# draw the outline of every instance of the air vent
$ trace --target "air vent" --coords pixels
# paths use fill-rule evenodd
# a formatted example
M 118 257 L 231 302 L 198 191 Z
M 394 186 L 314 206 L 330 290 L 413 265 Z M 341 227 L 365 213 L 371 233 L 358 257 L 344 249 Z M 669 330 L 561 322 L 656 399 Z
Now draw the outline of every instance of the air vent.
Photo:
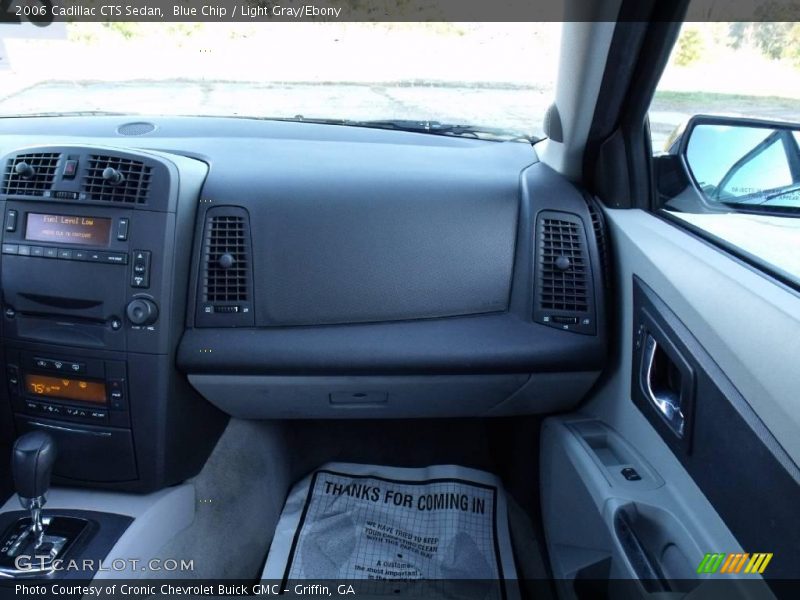
M 536 303 L 534 314 L 535 320 L 560 329 L 585 333 L 595 333 L 591 270 L 586 245 L 586 237 L 582 221 L 576 216 L 563 213 L 548 212 L 539 215 L 536 233 Z
M 124 158 L 100 155 L 90 155 L 87 168 L 83 180 L 82 188 L 87 200 L 139 204 L 147 204 L 151 181 L 151 168 L 142 162 Z
M 244 302 L 248 300 L 247 278 L 248 272 L 248 260 L 245 221 L 242 216 L 209 216 L 204 251 L 205 276 L 203 284 L 203 301 L 211 303 L 230 302 Z
M 240 207 L 214 207 L 206 213 L 201 255 L 202 260 L 199 278 L 199 299 L 196 324 L 200 326 L 253 325 L 252 302 L 252 272 L 249 222 L 247 212 Z
M 61 154 L 56 153 L 30 153 L 18 155 L 7 161 L 3 182 L 3 193 L 9 195 L 44 196 L 50 189 L 53 183 Z

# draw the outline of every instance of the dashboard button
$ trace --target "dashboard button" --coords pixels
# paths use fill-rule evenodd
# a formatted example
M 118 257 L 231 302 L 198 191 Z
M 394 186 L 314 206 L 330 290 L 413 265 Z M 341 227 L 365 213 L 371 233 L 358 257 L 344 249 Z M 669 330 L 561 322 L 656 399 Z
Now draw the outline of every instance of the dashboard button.
M 129 232 L 129 219 L 125 217 L 121 217 L 118 222 L 117 237 L 116 235 L 118 241 L 127 241 Z
M 45 247 L 44 250 L 44 256 L 47 258 L 57 258 L 58 256 L 58 250 L 57 248 Z
M 8 232 L 12 232 L 16 231 L 17 226 L 18 214 L 17 210 L 11 209 L 7 211 L 5 230 Z
M 58 258 L 63 259 L 71 260 L 73 257 L 73 250 L 71 249 L 65 249 L 63 248 L 58 250 Z
M 125 379 L 110 379 L 108 382 L 108 397 L 111 410 L 126 410 L 125 393 Z
M 83 250 L 75 250 L 73 256 L 74 260 L 84 261 L 89 259 L 87 258 L 88 254 L 87 251 Z
M 100 262 L 105 260 L 105 253 L 102 252 L 92 251 L 87 252 L 87 256 L 86 260 L 93 262 Z
M 50 415 L 58 416 L 64 414 L 61 406 L 47 403 L 49 404 L 40 404 L 40 412 Z
M 3 244 L 2 249 L 2 253 L 5 254 L 17 254 L 18 252 L 18 246 L 15 244 Z
M 109 263 L 116 264 L 127 264 L 128 260 L 127 254 L 123 253 L 107 252 L 109 253 L 105 253 L 105 261 Z
M 18 393 L 19 379 L 19 371 L 17 365 L 7 365 L 7 382 L 9 386 L 11 393 L 14 394 Z
M 41 369 L 53 369 L 52 361 L 48 359 L 40 358 L 34 358 L 34 367 Z
M 78 164 L 78 160 L 66 160 L 63 170 L 63 175 L 62 175 L 64 179 L 70 179 L 74 178 L 77 172 Z
M 84 409 L 70 407 L 66 407 L 65 412 L 66 416 L 80 418 L 88 418 L 88 412 Z
M 151 253 L 152 252 L 141 250 L 134 250 L 133 255 L 133 271 L 130 286 L 137 288 L 149 288 Z
M 108 415 L 107 411 L 101 410 L 88 410 L 88 417 L 93 420 L 98 421 L 100 420 L 105 421 Z
M 30 256 L 31 252 L 31 247 L 27 245 L 19 245 L 18 248 L 18 254 L 24 256 Z
M 36 246 L 32 246 L 31 249 L 31 255 L 36 257 L 40 257 L 44 256 L 44 251 L 46 250 L 42 247 Z

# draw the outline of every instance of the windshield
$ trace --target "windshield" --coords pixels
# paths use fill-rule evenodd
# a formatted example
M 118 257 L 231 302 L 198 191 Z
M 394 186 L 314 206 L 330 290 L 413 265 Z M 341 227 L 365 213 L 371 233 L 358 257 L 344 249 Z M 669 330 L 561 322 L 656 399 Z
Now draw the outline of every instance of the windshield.
M 266 23 L 249 25 L 238 23 L 54 23 L 45 29 L 26 28 L 27 33 L 0 37 L 0 116 L 100 111 L 153 115 L 211 115 L 244 117 L 373 120 L 401 119 L 487 127 L 518 135 L 541 137 L 545 110 L 552 101 L 561 31 L 561 23 Z

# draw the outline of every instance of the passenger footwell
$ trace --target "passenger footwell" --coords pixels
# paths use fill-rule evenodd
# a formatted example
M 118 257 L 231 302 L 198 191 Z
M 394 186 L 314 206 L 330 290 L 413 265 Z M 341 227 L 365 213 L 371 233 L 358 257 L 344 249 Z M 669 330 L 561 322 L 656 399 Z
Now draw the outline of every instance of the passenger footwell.
M 405 468 L 339 463 L 328 463 L 294 486 L 290 493 L 278 524 L 262 577 L 269 580 L 308 580 L 336 582 L 359 580 L 384 580 L 398 581 L 386 592 L 395 594 L 406 591 L 397 587 L 416 587 L 421 580 L 467 580 L 493 582 L 497 595 L 487 589 L 488 596 L 507 597 L 506 591 L 498 581 L 516 578 L 508 525 L 506 496 L 500 480 L 492 474 L 459 466 L 445 465 L 422 468 Z

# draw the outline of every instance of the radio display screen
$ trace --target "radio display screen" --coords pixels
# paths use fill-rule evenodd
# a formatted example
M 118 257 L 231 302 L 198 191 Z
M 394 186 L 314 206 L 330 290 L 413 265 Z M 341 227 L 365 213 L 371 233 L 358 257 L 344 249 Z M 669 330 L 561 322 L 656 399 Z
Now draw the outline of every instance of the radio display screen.
M 108 246 L 112 222 L 110 218 L 32 213 L 28 213 L 25 236 L 25 240 L 93 246 Z
M 106 404 L 106 387 L 104 383 L 68 378 L 56 377 L 34 374 L 24 374 L 27 393 L 32 396 L 65 399 L 100 404 Z

